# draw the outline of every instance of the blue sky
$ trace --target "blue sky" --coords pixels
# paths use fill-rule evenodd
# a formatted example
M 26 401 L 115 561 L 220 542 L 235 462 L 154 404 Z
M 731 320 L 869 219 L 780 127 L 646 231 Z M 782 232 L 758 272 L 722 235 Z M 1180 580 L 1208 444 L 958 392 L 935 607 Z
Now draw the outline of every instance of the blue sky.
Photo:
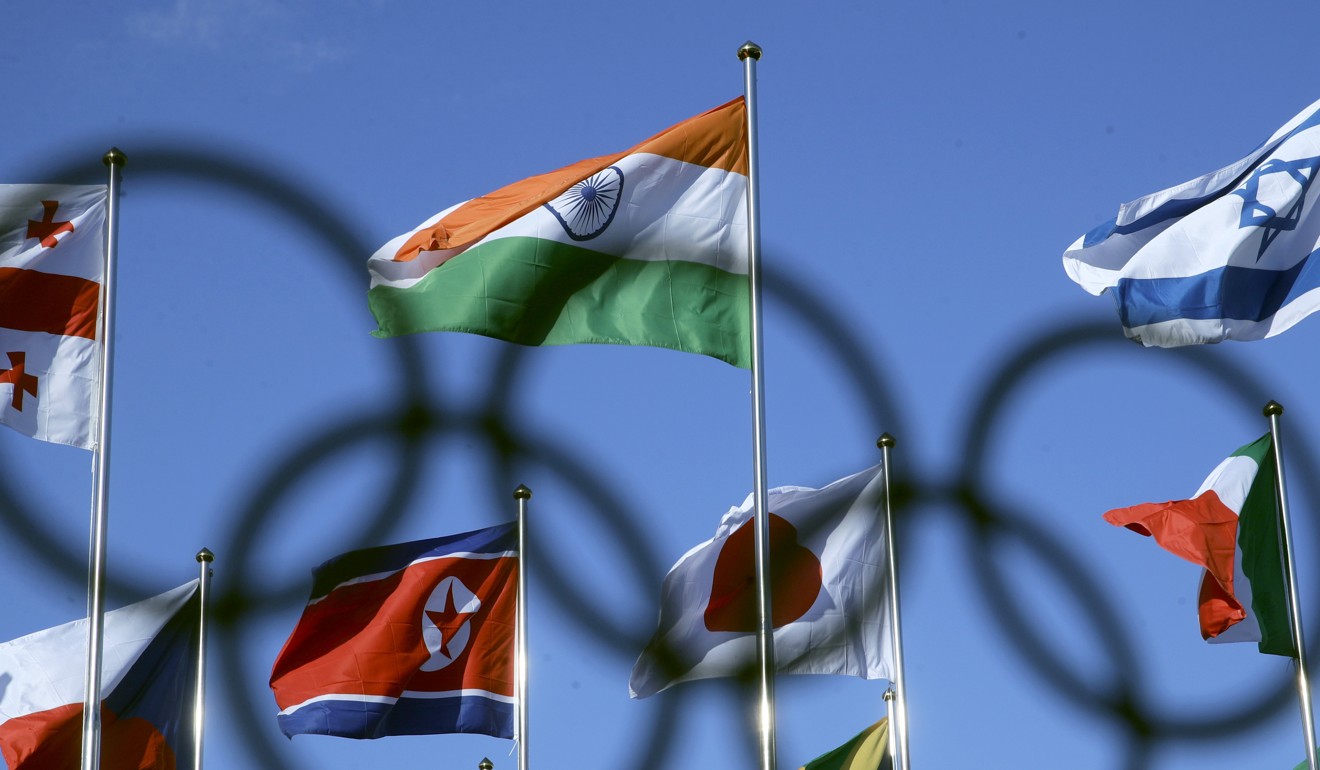
M 0 131 L 0 182 L 102 181 L 101 155 L 113 145 L 124 149 L 109 566 L 113 607 L 191 579 L 198 547 L 215 550 L 215 589 L 237 608 L 213 636 L 207 763 L 215 767 L 473 767 L 484 756 L 512 768 L 509 743 L 470 735 L 360 741 L 279 735 L 266 679 L 321 561 L 350 548 L 464 531 L 512 517 L 515 485 L 532 487 L 532 742 L 537 767 L 753 767 L 750 701 L 721 683 L 690 684 L 640 703 L 627 699 L 627 672 L 653 625 L 662 574 L 751 488 L 748 374 L 711 359 L 654 349 L 589 346 L 530 350 L 448 333 L 385 342 L 370 337 L 365 260 L 377 246 L 451 204 L 586 157 L 617 151 L 742 92 L 737 47 L 750 38 L 764 47 L 759 76 L 766 311 L 769 483 L 818 486 L 877 462 L 876 436 L 894 433 L 897 479 L 912 491 L 898 525 L 914 768 L 1291 768 L 1304 754 L 1289 661 L 1199 640 L 1195 618 L 1196 569 L 1099 519 L 1109 507 L 1188 496 L 1222 457 L 1264 432 L 1263 401 L 1282 401 L 1304 606 L 1319 607 L 1310 439 L 1320 425 L 1315 389 L 1320 322 L 1312 318 L 1276 339 L 1186 351 L 1146 350 L 1123 339 L 1109 299 L 1090 297 L 1063 275 L 1061 252 L 1125 201 L 1229 164 L 1318 97 L 1309 54 L 1320 9 L 1293 3 L 868 3 L 466 4 L 222 0 L 106 6 L 57 2 L 14 6 L 0 34 L 0 65 L 13 94 Z M 0 639 L 69 621 L 84 613 L 90 455 L 0 431 L 0 551 L 9 583 Z M 883 684 L 831 677 L 779 679 L 780 766 L 794 767 L 849 737 L 883 713 Z M 436 427 L 406 441 L 393 428 L 411 393 L 425 401 Z M 1143 744 L 1107 703 L 1125 691 L 1154 727 Z M 491 441 L 491 425 L 507 433 L 511 454 Z

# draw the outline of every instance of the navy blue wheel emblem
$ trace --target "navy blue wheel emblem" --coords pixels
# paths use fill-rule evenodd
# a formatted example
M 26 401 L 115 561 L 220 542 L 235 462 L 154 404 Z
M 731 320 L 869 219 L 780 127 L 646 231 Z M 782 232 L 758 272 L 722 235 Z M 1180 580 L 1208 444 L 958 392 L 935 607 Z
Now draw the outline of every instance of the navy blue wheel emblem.
M 576 241 L 586 241 L 600 235 L 611 223 L 618 209 L 624 185 L 624 176 L 619 168 L 611 166 L 575 184 L 555 199 L 544 205 L 561 224 L 570 238 Z

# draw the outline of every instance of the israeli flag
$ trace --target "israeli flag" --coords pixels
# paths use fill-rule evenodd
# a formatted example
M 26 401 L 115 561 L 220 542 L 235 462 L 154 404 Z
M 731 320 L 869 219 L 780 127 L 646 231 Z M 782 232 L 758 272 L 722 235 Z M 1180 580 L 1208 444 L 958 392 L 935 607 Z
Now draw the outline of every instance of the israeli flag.
M 1096 296 L 1111 288 L 1126 336 L 1147 346 L 1164 347 L 1268 338 L 1287 329 L 1320 307 L 1320 271 L 1314 258 L 1320 245 L 1320 217 L 1313 214 L 1320 185 L 1311 190 L 1320 164 L 1320 100 L 1306 108 L 1246 157 L 1224 168 L 1120 206 L 1117 216 L 1078 239 L 1062 256 L 1068 277 Z

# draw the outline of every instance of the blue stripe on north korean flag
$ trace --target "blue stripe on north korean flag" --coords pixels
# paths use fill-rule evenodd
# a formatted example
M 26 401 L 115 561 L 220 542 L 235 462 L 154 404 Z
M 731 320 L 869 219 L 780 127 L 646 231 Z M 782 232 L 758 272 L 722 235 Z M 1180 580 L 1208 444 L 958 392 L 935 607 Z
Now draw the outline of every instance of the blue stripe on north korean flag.
M 453 536 L 351 552 L 326 562 L 316 571 L 311 600 L 272 669 L 271 686 L 281 711 L 277 719 L 284 734 L 313 733 L 368 739 L 388 735 L 466 732 L 512 738 L 514 697 L 513 662 L 517 573 L 516 525 L 508 524 Z
M 336 587 L 349 581 L 370 579 L 399 571 L 422 559 L 469 554 L 491 556 L 509 555 L 516 550 L 516 524 L 510 523 L 480 530 L 442 537 L 352 551 L 333 558 L 316 568 L 311 595 L 313 600 L 323 597 Z
M 354 738 L 372 738 L 388 735 L 410 735 L 444 733 L 476 733 L 511 739 L 513 735 L 514 698 L 503 699 L 483 690 L 465 694 L 443 694 L 437 697 L 409 697 L 420 693 L 406 693 L 399 699 L 359 700 L 344 696 L 335 696 L 306 704 L 289 714 L 282 713 L 277 717 L 281 729 L 288 737 L 297 734 L 320 734 Z

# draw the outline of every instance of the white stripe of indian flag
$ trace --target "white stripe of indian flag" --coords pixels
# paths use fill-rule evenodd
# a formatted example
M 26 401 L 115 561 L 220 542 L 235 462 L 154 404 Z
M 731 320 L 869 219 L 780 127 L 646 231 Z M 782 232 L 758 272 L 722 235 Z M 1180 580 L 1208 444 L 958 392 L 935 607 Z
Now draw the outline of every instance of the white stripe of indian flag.
M 460 250 L 420 252 L 414 260 L 398 261 L 392 257 L 411 237 L 434 226 L 433 220 L 387 243 L 369 260 L 373 287 L 382 284 L 405 289 L 437 267 L 459 254 L 506 237 L 526 237 L 572 245 L 578 243 L 593 251 L 629 259 L 654 261 L 677 260 L 701 263 L 735 274 L 748 274 L 746 190 L 747 177 L 649 154 L 636 154 L 625 157 L 612 167 L 620 170 L 625 186 L 614 219 L 602 233 L 587 241 L 575 241 L 551 211 L 542 205 Z

